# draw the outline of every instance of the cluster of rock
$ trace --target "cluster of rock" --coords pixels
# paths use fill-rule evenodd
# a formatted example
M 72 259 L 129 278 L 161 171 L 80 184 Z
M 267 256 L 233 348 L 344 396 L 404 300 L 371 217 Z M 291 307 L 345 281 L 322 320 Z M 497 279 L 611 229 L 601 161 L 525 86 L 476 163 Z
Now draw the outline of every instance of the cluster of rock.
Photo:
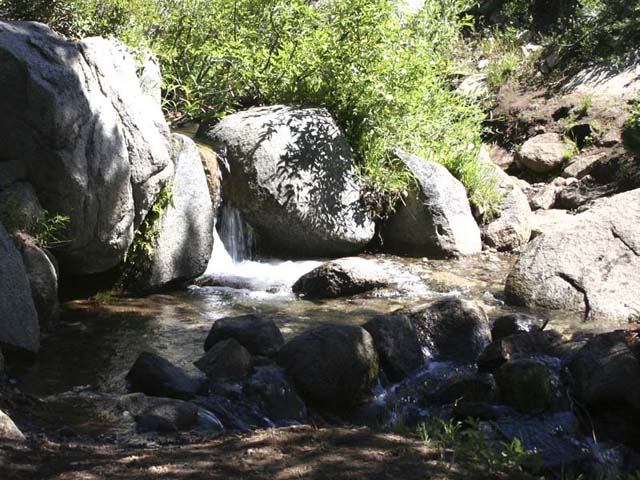
M 30 351 L 39 349 L 39 329 L 56 318 L 58 307 L 57 291 L 59 275 L 86 275 L 108 271 L 121 263 L 138 229 L 164 189 L 172 190 L 172 200 L 156 230 L 150 256 L 136 266 L 136 290 L 149 291 L 200 275 L 205 270 L 212 249 L 214 212 L 205 174 L 197 147 L 186 137 L 171 134 L 159 105 L 159 71 L 151 56 L 144 61 L 138 78 L 136 62 L 118 41 L 98 38 L 72 41 L 58 35 L 43 24 L 1 21 L 0 26 L 0 52 L 2 57 L 1 100 L 5 111 L 1 123 L 4 133 L 0 142 L 0 223 L 0 243 L 3 268 L 0 274 L 0 343 Z M 43 247 L 45 240 L 30 238 L 49 225 L 45 222 L 57 215 L 69 218 L 52 250 Z

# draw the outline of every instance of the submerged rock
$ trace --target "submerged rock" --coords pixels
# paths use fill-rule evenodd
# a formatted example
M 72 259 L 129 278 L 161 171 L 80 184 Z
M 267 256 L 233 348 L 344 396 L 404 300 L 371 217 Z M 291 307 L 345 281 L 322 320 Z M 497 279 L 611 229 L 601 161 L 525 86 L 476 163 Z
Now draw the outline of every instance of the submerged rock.
M 159 105 L 149 100 L 141 91 L 134 61 L 124 46 L 114 40 L 91 38 L 78 41 L 67 40 L 40 23 L 1 21 L 0 26 L 0 53 L 3 59 L 0 83 L 0 102 L 3 106 L 0 129 L 3 133 L 0 142 L 3 159 L 23 165 L 43 207 L 51 213 L 66 215 L 71 219 L 63 234 L 68 243 L 61 247 L 59 255 L 63 269 L 79 275 L 107 271 L 119 263 L 130 245 L 134 234 L 159 192 L 173 174 L 170 134 Z
M 209 350 L 214 345 L 222 340 L 231 339 L 235 339 L 253 355 L 272 357 L 277 354 L 280 349 L 284 344 L 284 339 L 279 329 L 272 320 L 254 315 L 243 315 L 245 316 L 221 318 L 215 321 L 211 328 L 204 345 L 205 351 Z
M 142 352 L 126 376 L 131 392 L 141 392 L 149 396 L 166 397 L 187 400 L 193 398 L 202 388 L 202 382 L 191 377 L 184 371 L 167 360 L 155 354 L 148 352 Z
M 239 343 L 234 339 L 227 339 L 217 343 L 211 348 L 207 352 L 204 356 L 194 363 L 202 372 L 206 374 L 210 382 L 215 382 L 246 378 L 251 372 L 253 367 L 250 353 Z
M 475 363 L 478 357 L 489 343 L 491 333 L 488 319 L 482 308 L 472 301 L 451 297 L 426 305 L 396 311 L 394 315 L 405 315 L 412 321 L 418 332 L 421 343 L 426 346 L 433 358 L 442 361 L 452 361 L 462 363 Z
M 386 286 L 388 282 L 386 274 L 375 261 L 357 257 L 350 257 L 336 260 L 325 263 L 304 275 L 295 282 L 292 287 L 294 293 L 302 295 L 308 299 L 318 299 L 333 298 L 358 294 Z
M 529 139 L 521 146 L 518 156 L 519 161 L 528 169 L 538 173 L 546 173 L 560 167 L 565 160 L 568 148 L 559 134 L 555 133 L 545 133 Z
M 205 173 L 198 148 L 192 140 L 184 135 L 173 135 L 175 151 L 175 177 L 170 185 L 171 199 L 156 226 L 157 233 L 150 258 L 142 265 L 142 271 L 136 272 L 136 280 L 132 286 L 135 290 L 147 292 L 157 290 L 180 281 L 192 279 L 204 273 L 211 255 L 213 244 L 214 212 Z
M 10 417 L 1 410 L 0 411 L 0 441 L 16 441 L 21 442 L 25 440 L 25 438 L 23 434 L 18 428 Z
M 9 345 L 32 352 L 38 352 L 40 345 L 40 332 L 37 312 L 34 303 L 29 282 L 22 258 L 4 227 L 0 224 L 0 342 Z
M 447 257 L 477 253 L 481 251 L 480 231 L 472 215 L 464 186 L 443 166 L 397 150 L 395 153 L 417 180 L 417 189 L 411 191 L 405 201 L 385 223 L 382 233 L 384 248 L 396 253 L 412 255 L 412 256 Z
M 585 320 L 606 324 L 626 322 L 640 309 L 640 300 L 637 293 L 640 289 L 640 188 L 603 200 L 587 212 L 577 215 L 548 231 L 528 245 L 512 269 L 506 281 L 505 291 L 508 301 L 520 305 L 573 311 L 581 313 Z
M 352 409 L 368 395 L 378 374 L 378 358 L 371 335 L 361 327 L 336 325 L 321 327 L 309 330 L 293 338 L 281 350 L 278 356 L 278 363 L 283 367 L 298 389 L 308 401 L 322 407 L 339 412 Z
M 222 177 L 223 198 L 232 206 L 240 210 L 244 219 L 256 230 L 259 250 L 285 255 L 328 257 L 353 254 L 369 243 L 374 234 L 374 224 L 362 200 L 362 193 L 347 141 L 329 113 L 323 109 L 306 109 L 284 106 L 270 106 L 250 109 L 227 116 L 214 127 L 203 134 L 203 139 L 213 147 L 226 163 Z

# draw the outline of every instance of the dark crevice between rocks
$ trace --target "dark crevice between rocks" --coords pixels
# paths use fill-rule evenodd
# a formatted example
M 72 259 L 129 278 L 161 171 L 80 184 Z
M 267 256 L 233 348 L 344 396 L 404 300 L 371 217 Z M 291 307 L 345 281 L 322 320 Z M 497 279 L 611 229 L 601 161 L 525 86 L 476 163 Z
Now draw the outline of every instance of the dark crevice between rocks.
M 640 251 L 634 248 L 634 246 L 629 243 L 621 236 L 619 232 L 616 231 L 615 227 L 612 227 L 611 230 L 613 237 L 617 239 L 631 251 L 634 255 L 639 256 L 640 256 Z
M 585 308 L 583 320 L 586 322 L 589 317 L 591 309 L 590 302 L 586 291 L 576 280 L 572 278 L 568 275 L 562 272 L 558 272 L 557 276 L 566 282 L 583 295 Z

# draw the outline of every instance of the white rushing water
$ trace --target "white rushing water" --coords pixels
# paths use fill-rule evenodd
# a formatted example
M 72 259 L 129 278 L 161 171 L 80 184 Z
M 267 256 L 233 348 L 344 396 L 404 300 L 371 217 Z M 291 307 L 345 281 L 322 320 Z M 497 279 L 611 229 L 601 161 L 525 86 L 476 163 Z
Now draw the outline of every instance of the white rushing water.
M 218 286 L 262 292 L 277 293 L 290 293 L 292 284 L 304 274 L 319 266 L 322 262 L 313 260 L 297 261 L 267 260 L 255 260 L 253 230 L 242 219 L 239 211 L 232 207 L 224 206 L 221 211 L 218 228 L 214 228 L 214 245 L 211 258 L 204 276 L 213 279 Z

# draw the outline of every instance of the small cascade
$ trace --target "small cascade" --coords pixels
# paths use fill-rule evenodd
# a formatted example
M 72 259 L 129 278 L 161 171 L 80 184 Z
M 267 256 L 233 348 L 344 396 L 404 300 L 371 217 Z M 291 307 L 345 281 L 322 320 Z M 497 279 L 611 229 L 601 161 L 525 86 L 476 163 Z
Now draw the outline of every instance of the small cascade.
M 291 285 L 301 276 L 320 265 L 319 261 L 284 261 L 271 259 L 260 261 L 254 259 L 255 251 L 255 243 L 253 229 L 243 220 L 239 210 L 229 206 L 223 206 L 218 219 L 219 225 L 214 230 L 214 244 L 210 261 L 204 276 L 206 280 L 202 285 L 257 292 L 282 293 L 291 293 Z

